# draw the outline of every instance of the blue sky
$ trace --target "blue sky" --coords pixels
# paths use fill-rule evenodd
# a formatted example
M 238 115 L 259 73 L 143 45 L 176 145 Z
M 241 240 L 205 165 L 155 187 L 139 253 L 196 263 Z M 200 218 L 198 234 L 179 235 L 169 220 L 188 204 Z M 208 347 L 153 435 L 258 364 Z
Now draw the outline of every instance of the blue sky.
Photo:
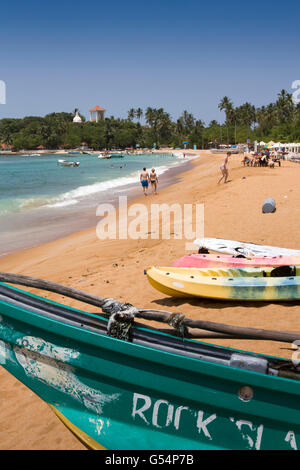
M 275 101 L 277 93 L 283 88 L 291 92 L 292 81 L 300 79 L 299 48 L 299 34 L 300 2 L 293 0 L 266 0 L 246 2 L 234 0 L 221 1 L 179 0 L 89 0 L 11 1 L 0 4 L 0 79 L 5 81 L 7 88 L 6 105 L 0 105 L 0 117 L 22 117 L 26 115 L 44 115 L 51 112 L 72 111 L 76 107 L 87 117 L 89 108 L 99 105 L 107 109 L 107 115 L 124 118 L 130 108 L 162 107 L 176 119 L 185 108 L 208 124 L 213 118 L 223 122 L 224 116 L 217 107 L 221 98 L 227 94 L 237 106 L 247 101 L 258 106 Z

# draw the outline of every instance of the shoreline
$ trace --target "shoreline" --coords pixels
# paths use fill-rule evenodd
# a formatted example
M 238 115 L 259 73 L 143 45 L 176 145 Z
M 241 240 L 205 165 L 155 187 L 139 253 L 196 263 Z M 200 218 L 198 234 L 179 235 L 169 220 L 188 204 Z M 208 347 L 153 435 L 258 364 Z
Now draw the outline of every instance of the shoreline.
M 54 241 L 9 255 L 0 259 L 0 271 L 18 273 L 53 281 L 97 295 L 131 303 L 137 307 L 152 308 L 184 313 L 187 317 L 239 326 L 287 331 L 300 331 L 299 302 L 284 302 L 280 303 L 219 301 L 208 299 L 174 299 L 152 289 L 143 273 L 144 269 L 152 265 L 168 266 L 176 259 L 186 254 L 185 241 L 173 238 L 156 240 L 149 238 L 134 240 L 98 240 L 94 229 L 87 229 Z M 229 159 L 229 183 L 217 185 L 220 174 L 219 168 L 224 156 L 201 151 L 201 158 L 190 161 L 193 166 L 177 176 L 176 182 L 160 190 L 157 196 L 145 197 L 141 194 L 129 203 L 144 203 L 148 208 L 151 203 L 205 203 L 205 236 L 246 241 L 290 248 L 300 248 L 300 234 L 296 223 L 300 205 L 299 171 L 300 166 L 293 162 L 283 161 L 282 166 L 272 169 L 261 167 L 242 167 L 240 154 Z M 80 449 L 84 448 L 53 414 L 46 404 L 4 370 L 0 368 L 0 375 L 2 386 L 0 406 L 0 423 L 1 449 Z M 272 341 L 264 341 L 239 338 L 221 338 L 211 332 L 204 332 L 201 341 L 226 347 L 292 359 L 293 345 Z M 90 312 L 96 309 L 76 301 L 33 289 L 21 288 L 52 300 Z M 275 213 L 263 214 L 261 208 L 266 197 L 274 197 L 277 208 Z M 149 325 L 159 327 L 160 323 L 148 322 Z
M 140 196 L 142 192 L 138 178 L 135 183 L 125 184 L 103 192 L 103 198 L 92 206 L 84 207 L 85 200 L 77 205 L 70 208 L 64 208 L 64 213 L 60 213 L 60 209 L 50 213 L 48 207 L 41 207 L 31 211 L 32 223 L 27 237 L 13 243 L 16 246 L 8 248 L 2 254 L 0 251 L 0 259 L 15 253 L 42 245 L 46 243 L 59 240 L 73 234 L 89 229 L 94 229 L 99 221 L 99 217 L 96 216 L 96 209 L 99 204 L 108 202 L 117 208 L 118 200 L 119 196 L 127 196 L 129 203 Z M 184 159 L 173 166 L 169 166 L 159 177 L 159 188 L 163 189 L 177 182 L 180 178 L 181 174 L 188 170 L 192 164 L 193 159 L 184 161 Z M 17 224 L 14 220 L 15 231 L 23 228 L 28 222 L 28 211 L 18 214 Z M 51 231 L 45 230 L 44 223 L 49 220 L 53 220 L 54 227 Z M 41 212 L 44 208 L 47 211 L 43 218 Z M 8 220 L 14 218 L 14 214 L 7 216 Z M 95 198 L 98 197 L 99 193 L 95 193 Z M 44 228 L 40 232 L 40 226 Z M 2 244 L 5 245 L 5 238 Z M 196 158 L 201 158 L 200 154 Z M 11 243 L 9 239 L 8 243 Z

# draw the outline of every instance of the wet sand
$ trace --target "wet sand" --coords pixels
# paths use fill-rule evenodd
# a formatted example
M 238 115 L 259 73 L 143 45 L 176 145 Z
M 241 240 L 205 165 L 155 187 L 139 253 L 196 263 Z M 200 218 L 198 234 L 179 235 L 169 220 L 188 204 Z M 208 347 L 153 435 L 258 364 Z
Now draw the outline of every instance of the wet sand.
M 143 273 L 144 269 L 151 265 L 167 266 L 185 253 L 185 241 L 172 238 L 168 240 L 152 240 L 147 232 L 148 238 L 135 240 L 98 240 L 96 230 L 92 228 L 40 246 L 15 253 L 0 259 L 0 271 L 19 273 L 50 280 L 84 290 L 90 293 L 129 302 L 137 306 L 180 312 L 191 318 L 213 321 L 234 325 L 288 331 L 300 331 L 300 304 L 296 302 L 275 303 L 225 302 L 203 299 L 173 299 L 165 296 L 151 287 Z M 217 185 L 220 174 L 219 168 L 224 156 L 203 152 L 203 156 L 193 162 L 193 166 L 180 176 L 175 183 L 160 190 L 157 196 L 139 197 L 131 201 L 146 204 L 148 208 L 151 203 L 176 203 L 187 204 L 205 203 L 205 236 L 246 241 L 290 248 L 300 248 L 300 234 L 298 222 L 300 207 L 299 164 L 283 161 L 281 167 L 270 168 L 250 168 L 241 166 L 241 155 L 232 155 L 229 165 L 229 183 Z M 0 368 L 0 449 L 80 449 L 84 448 L 54 415 L 47 405 L 4 370 Z M 282 357 L 291 358 L 293 350 L 291 344 L 276 342 L 214 337 L 212 333 L 204 333 L 202 340 L 220 345 Z M 277 209 L 275 213 L 263 214 L 261 208 L 266 197 L 275 198 Z M 82 304 L 70 299 L 62 299 L 67 305 L 82 308 Z M 38 292 L 46 298 L 62 301 L 59 297 L 50 293 Z M 94 310 L 87 306 L 86 311 Z

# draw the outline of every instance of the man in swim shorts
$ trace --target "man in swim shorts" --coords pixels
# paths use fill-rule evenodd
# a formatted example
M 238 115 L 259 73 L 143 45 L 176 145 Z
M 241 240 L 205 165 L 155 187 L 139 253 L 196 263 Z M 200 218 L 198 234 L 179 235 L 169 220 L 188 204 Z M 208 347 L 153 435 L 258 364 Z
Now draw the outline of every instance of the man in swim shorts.
M 148 172 L 147 173 L 146 168 L 143 168 L 143 170 L 140 175 L 140 180 L 144 194 L 146 197 L 147 195 L 147 191 L 149 184 L 149 182 L 150 178 Z

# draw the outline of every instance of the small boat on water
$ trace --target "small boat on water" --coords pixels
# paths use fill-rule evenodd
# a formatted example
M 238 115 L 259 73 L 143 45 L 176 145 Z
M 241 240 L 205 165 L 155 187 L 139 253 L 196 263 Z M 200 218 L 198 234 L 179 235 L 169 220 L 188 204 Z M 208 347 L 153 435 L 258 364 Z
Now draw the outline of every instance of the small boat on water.
M 72 161 L 62 160 L 58 160 L 58 164 L 61 166 L 66 167 L 78 167 L 80 166 L 80 162 L 78 161 Z
M 30 156 L 36 157 L 40 157 L 41 155 L 42 154 L 35 153 L 30 155 Z
M 109 153 L 110 158 L 125 158 L 123 157 L 126 156 L 121 153 Z
M 159 312 L 151 310 L 138 309 L 129 304 L 90 295 L 84 292 L 50 282 L 6 273 L 0 273 L 0 364 L 47 403 L 67 427 L 90 449 L 135 450 L 175 449 L 230 450 L 296 450 L 300 448 L 300 367 L 296 361 L 231 349 L 188 339 L 188 332 L 193 328 L 203 328 L 203 322 L 186 319 L 182 314 Z M 103 313 L 92 313 L 72 308 L 13 287 L 7 283 L 48 290 L 101 308 Z M 152 319 L 169 324 L 179 337 L 134 321 L 140 317 L 145 318 L 146 312 Z M 291 343 L 299 337 L 299 333 L 271 332 L 277 340 Z M 261 337 L 264 330 L 255 330 Z
M 100 153 L 97 158 L 100 159 L 110 159 L 111 157 L 109 154 L 105 153 Z
M 125 155 L 124 155 L 120 153 L 116 153 L 106 152 L 104 153 L 100 153 L 98 156 L 99 159 L 103 159 L 118 158 L 124 158 Z

